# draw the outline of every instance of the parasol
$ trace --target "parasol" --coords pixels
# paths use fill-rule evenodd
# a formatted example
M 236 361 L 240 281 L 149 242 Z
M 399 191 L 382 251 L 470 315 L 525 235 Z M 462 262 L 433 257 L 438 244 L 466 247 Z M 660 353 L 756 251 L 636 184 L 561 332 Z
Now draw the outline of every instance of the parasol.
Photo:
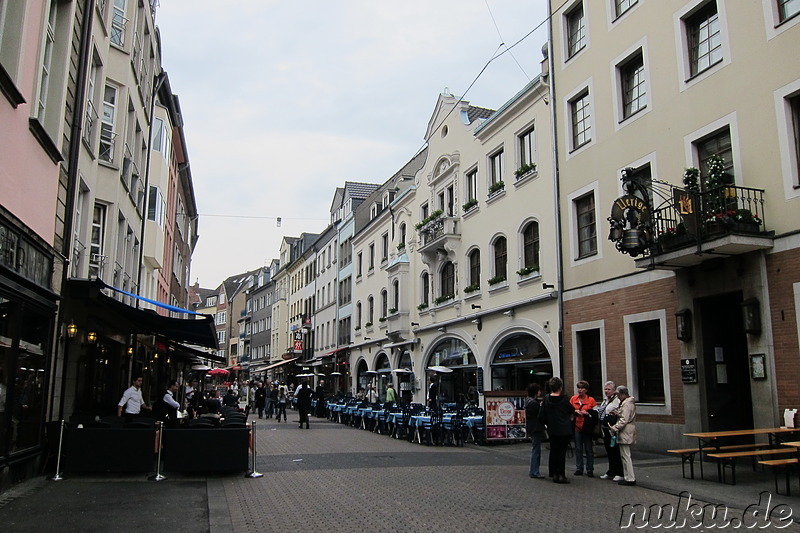
M 208 374 L 212 376 L 223 375 L 228 375 L 230 371 L 220 368 L 216 368 L 209 371 Z
M 434 366 L 428 367 L 428 370 L 439 373 L 450 373 L 454 371 L 450 368 L 446 367 L 437 365 L 438 366 Z
M 399 374 L 408 374 L 412 373 L 412 371 L 406 368 L 399 368 L 391 370 L 391 372 Z

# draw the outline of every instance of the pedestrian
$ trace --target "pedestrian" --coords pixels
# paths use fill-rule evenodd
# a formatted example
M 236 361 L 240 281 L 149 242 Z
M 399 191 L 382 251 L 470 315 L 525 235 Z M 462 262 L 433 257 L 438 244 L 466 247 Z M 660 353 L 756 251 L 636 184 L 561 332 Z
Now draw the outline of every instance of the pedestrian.
M 526 427 L 527 436 L 531 438 L 532 447 L 529 471 L 529 477 L 539 479 L 545 478 L 540 474 L 541 449 L 541 443 L 544 432 L 544 428 L 539 419 L 539 413 L 544 397 L 542 393 L 541 386 L 537 383 L 531 383 L 527 389 L 527 397 L 525 405 Z
M 304 379 L 297 388 L 294 395 L 297 400 L 297 405 L 300 417 L 299 421 L 301 430 L 303 427 L 304 422 L 305 424 L 305 428 L 310 430 L 309 423 L 309 416 L 313 391 Z
M 124 393 L 118 404 L 118 416 L 125 416 L 127 421 L 141 414 L 142 409 L 148 410 L 151 408 L 144 401 L 141 390 L 143 379 L 140 375 L 133 379 L 132 384 Z
M 604 390 L 605 398 L 598 408 L 598 412 L 604 445 L 607 455 L 609 464 L 607 472 L 599 478 L 606 480 L 611 480 L 618 482 L 624 480 L 622 463 L 619 446 L 611 446 L 611 432 L 609 426 L 616 424 L 618 417 L 615 413 L 619 406 L 620 401 L 616 393 L 616 384 L 612 381 L 607 381 L 604 386 Z
M 428 390 L 428 396 L 427 398 L 429 407 L 434 410 L 437 408 L 438 402 L 438 386 L 435 380 L 435 374 L 432 374 L 428 377 L 430 378 L 430 382 Z
M 257 389 L 257 385 L 256 380 L 252 381 L 249 389 L 248 394 L 247 400 L 250 411 L 255 412 L 255 393 Z
M 315 416 L 322 418 L 326 417 L 325 390 L 325 380 L 320 380 L 317 387 L 315 391 L 316 407 L 316 412 Z
M 287 389 L 285 384 L 281 384 L 278 388 L 277 399 L 277 405 L 276 418 L 278 422 L 280 422 L 281 414 L 283 415 L 283 421 L 287 422 L 286 409 L 288 398 L 288 394 Z
M 170 380 L 165 393 L 161 399 L 154 403 L 153 408 L 153 412 L 157 420 L 161 420 L 171 427 L 176 427 L 178 419 L 178 412 L 180 408 L 180 404 L 175 399 L 178 389 L 178 385 L 176 380 Z
M 543 401 L 540 411 L 539 421 L 546 427 L 550 441 L 549 474 L 555 483 L 565 484 L 570 482 L 565 475 L 566 454 L 573 432 L 572 418 L 573 410 L 568 397 L 563 395 L 563 381 L 558 377 L 552 377 L 548 383 L 550 392 Z
M 374 385 L 370 384 L 368 387 L 367 393 L 367 397 L 366 398 L 368 402 L 373 404 L 378 402 L 378 395 L 376 390 L 375 389 Z
M 268 403 L 267 418 L 271 418 L 277 411 L 277 405 L 278 401 L 279 389 L 277 382 L 273 382 L 269 388 L 267 401 Z
M 585 379 L 577 382 L 576 387 L 579 392 L 571 397 L 570 402 L 574 411 L 573 425 L 574 429 L 575 453 L 576 468 L 574 475 L 579 476 L 584 474 L 584 454 L 586 458 L 585 466 L 587 477 L 594 477 L 593 434 L 596 424 L 596 411 L 597 403 L 595 399 L 588 395 L 589 384 Z
M 386 402 L 395 403 L 397 402 L 397 395 L 392 383 L 391 382 L 387 385 L 386 398 Z
M 239 392 L 239 396 L 240 400 L 244 401 L 245 405 L 245 414 L 248 415 L 250 410 L 249 399 L 249 393 L 251 382 L 249 381 L 245 381 L 242 386 Z
M 267 394 L 265 401 L 266 402 L 265 413 L 266 418 L 270 418 L 273 416 L 275 409 L 275 404 L 272 392 L 273 392 L 273 384 L 271 384 L 269 380 L 266 380 L 264 384 L 264 388 Z
M 258 413 L 258 418 L 261 419 L 263 418 L 264 409 L 266 401 L 267 393 L 263 386 L 263 383 L 259 383 L 257 388 L 255 392 L 255 406 Z
M 614 437 L 616 437 L 616 444 L 620 449 L 620 454 L 622 462 L 624 475 L 624 479 L 618 482 L 619 485 L 636 485 L 635 476 L 632 462 L 631 451 L 631 446 L 636 444 L 636 431 L 635 422 L 636 414 L 635 399 L 631 396 L 627 387 L 622 385 L 617 387 L 616 392 L 620 400 L 620 404 L 617 410 L 619 418 L 614 425 L 609 425 L 612 435 L 612 443 L 614 443 Z
M 197 379 L 191 379 L 186 385 L 184 389 L 184 395 L 185 409 L 189 418 L 194 418 L 197 404 Z

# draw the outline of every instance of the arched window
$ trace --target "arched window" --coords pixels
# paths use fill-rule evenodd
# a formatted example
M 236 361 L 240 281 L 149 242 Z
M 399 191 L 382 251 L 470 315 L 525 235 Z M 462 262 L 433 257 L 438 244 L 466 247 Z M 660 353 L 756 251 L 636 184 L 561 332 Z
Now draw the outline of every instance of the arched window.
M 393 285 L 393 302 L 392 306 L 395 310 L 399 310 L 399 296 L 400 292 L 399 285 L 399 280 L 394 280 Z
M 494 274 L 495 278 L 500 278 L 507 279 L 507 239 L 501 235 L 495 241 L 493 246 L 494 256 Z
M 381 318 L 385 318 L 388 314 L 388 297 L 386 289 L 382 289 L 381 294 Z
M 448 261 L 443 266 L 440 275 L 440 297 L 449 296 L 455 296 L 455 277 L 454 266 L 452 262 Z
M 538 222 L 529 222 L 524 228 L 522 232 L 523 242 L 523 268 L 531 270 L 539 270 L 539 254 L 540 248 Z
M 469 265 L 468 280 L 468 285 L 477 289 L 480 285 L 480 249 L 475 249 L 469 253 L 468 260 Z
M 401 249 L 405 247 L 406 242 L 406 238 L 407 228 L 405 223 L 401 223 L 400 225 L 399 238 L 398 248 Z
M 368 314 L 367 321 L 368 325 L 372 325 L 374 322 L 374 300 L 371 294 L 368 298 Z
M 430 290 L 430 280 L 428 272 L 423 272 L 421 279 L 421 288 L 422 292 L 421 297 L 421 305 L 428 306 L 430 302 L 429 300 Z
M 356 303 L 356 322 L 355 326 L 356 326 L 360 327 L 362 323 L 362 305 L 360 301 Z

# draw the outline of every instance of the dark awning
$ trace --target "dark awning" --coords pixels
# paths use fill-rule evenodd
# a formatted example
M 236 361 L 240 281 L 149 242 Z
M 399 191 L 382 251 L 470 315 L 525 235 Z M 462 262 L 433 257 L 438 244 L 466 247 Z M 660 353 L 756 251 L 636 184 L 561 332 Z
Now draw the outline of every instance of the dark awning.
M 121 333 L 155 334 L 172 341 L 191 344 L 216 349 L 218 345 L 213 316 L 200 314 L 197 319 L 183 319 L 160 315 L 149 309 L 137 309 L 106 295 L 101 291 L 108 286 L 100 280 L 71 279 L 67 283 L 70 312 L 75 313 L 82 311 L 86 318 L 105 325 L 111 330 Z

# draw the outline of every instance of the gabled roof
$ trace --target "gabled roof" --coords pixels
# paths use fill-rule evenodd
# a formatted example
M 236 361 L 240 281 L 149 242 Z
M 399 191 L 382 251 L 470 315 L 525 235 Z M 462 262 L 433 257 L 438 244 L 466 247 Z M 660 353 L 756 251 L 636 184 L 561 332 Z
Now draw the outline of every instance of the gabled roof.
M 470 124 L 476 120 L 481 119 L 487 119 L 495 113 L 495 110 L 469 105 L 467 112 L 468 119 Z

